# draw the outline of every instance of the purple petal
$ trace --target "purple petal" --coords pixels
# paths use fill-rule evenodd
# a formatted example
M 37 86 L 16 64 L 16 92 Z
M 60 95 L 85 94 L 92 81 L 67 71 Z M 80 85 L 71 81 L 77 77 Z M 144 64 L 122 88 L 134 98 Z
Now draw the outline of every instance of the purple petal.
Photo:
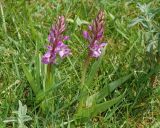
M 92 57 L 98 58 L 101 54 L 101 51 L 100 53 L 97 51 L 93 51 L 92 53 Z
M 57 43 L 57 47 L 63 46 L 65 44 L 61 41 L 60 41 Z
M 64 36 L 63 40 L 69 40 L 69 36 Z
M 105 43 L 101 43 L 100 46 L 100 47 L 104 47 L 108 44 L 104 42 Z
M 59 52 L 60 57 L 63 58 L 71 54 L 70 49 L 66 46 L 67 47 L 62 47 L 60 51 Z
M 42 56 L 42 62 L 45 64 L 49 64 L 50 62 L 50 56 L 51 56 L 50 52 L 48 52 Z
M 48 41 L 51 42 L 51 38 L 52 38 L 50 34 L 48 36 Z
M 61 58 L 63 58 L 69 55 L 70 53 L 70 51 L 65 49 L 66 50 L 63 50 L 59 51 L 59 54 Z
M 61 41 L 59 41 L 56 48 L 55 47 L 55 52 L 58 53 L 61 58 L 63 58 L 71 54 L 70 50 L 67 45 L 66 45 Z
M 49 58 L 42 57 L 42 61 L 41 59 L 42 63 L 47 64 L 49 64 Z
M 90 38 L 89 37 L 89 35 L 87 31 L 83 31 L 83 37 L 86 39 Z
M 52 50 L 52 46 L 50 45 L 47 46 L 48 51 L 51 51 Z
M 100 33 L 98 33 L 96 38 L 98 39 L 102 38 L 103 34 L 101 31 Z
M 101 54 L 101 49 L 96 47 L 92 48 L 90 48 L 90 53 L 91 57 L 95 57 L 98 58 Z
M 98 44 L 98 41 L 95 41 L 93 45 L 89 46 L 90 52 L 90 56 L 93 57 L 97 58 L 101 55 L 102 51 L 102 48 L 108 43 L 104 43 Z
M 54 43 L 55 39 L 54 34 L 55 33 L 51 32 L 50 33 L 48 36 L 48 40 L 50 43 Z
M 52 53 L 49 51 L 42 56 L 42 61 L 41 59 L 42 63 L 46 64 L 55 63 L 56 55 L 57 54 Z
M 61 49 L 63 46 L 64 45 L 62 41 L 59 41 L 57 44 L 56 49 L 55 47 L 55 52 L 58 53 Z
M 92 26 L 90 24 L 88 27 L 91 32 L 92 30 Z
M 45 57 L 49 58 L 51 56 L 51 52 L 48 52 L 44 54 L 44 58 Z

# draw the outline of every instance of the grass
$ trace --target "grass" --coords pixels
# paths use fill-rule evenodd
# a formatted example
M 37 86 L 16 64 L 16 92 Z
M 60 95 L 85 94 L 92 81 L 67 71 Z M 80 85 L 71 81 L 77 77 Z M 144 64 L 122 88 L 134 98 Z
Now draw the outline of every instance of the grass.
M 141 11 L 137 7 L 138 2 L 142 4 L 146 4 L 150 3 L 153 9 L 158 9 L 160 5 L 160 0 L 142 0 L 136 1 L 116 0 L 87 0 L 80 1 L 76 0 L 71 1 L 69 0 L 58 1 L 51 0 L 43 1 L 45 0 L 34 1 L 36 0 L 25 1 L 21 0 L 17 1 L 10 1 L 8 0 L 0 2 L 0 23 L 1 27 L 0 32 L 0 91 L 0 127 L 4 128 L 7 127 L 18 127 L 16 123 L 3 123 L 8 117 L 12 117 L 15 115 L 11 112 L 18 110 L 18 101 L 21 100 L 23 104 L 26 104 L 28 109 L 27 115 L 32 116 L 32 120 L 25 123 L 27 127 L 39 128 L 48 127 L 46 128 L 59 127 L 76 127 L 115 128 L 143 128 L 147 127 L 156 128 L 160 127 L 160 115 L 159 111 L 160 103 L 160 95 L 159 91 L 160 79 L 158 58 L 156 55 L 158 51 L 156 50 L 152 53 L 147 54 L 146 49 L 147 36 L 143 36 L 152 31 L 145 28 L 140 24 L 132 27 L 128 27 L 135 17 L 142 15 Z M 107 84 L 133 72 L 133 76 L 110 94 L 103 99 L 107 100 L 112 99 L 122 94 L 126 91 L 122 101 L 114 105 L 105 111 L 91 118 L 83 120 L 72 120 L 77 107 L 79 98 L 81 71 L 86 51 L 87 43 L 82 36 L 82 30 L 86 28 L 88 23 L 95 17 L 99 9 L 104 9 L 106 14 L 105 39 L 110 44 L 106 47 L 106 51 L 99 69 L 92 83 L 93 89 L 89 90 L 91 95 L 101 90 Z M 50 102 L 54 97 L 54 103 L 55 110 L 52 114 L 48 111 L 42 112 L 35 101 L 35 96 L 33 92 L 22 68 L 22 60 L 26 66 L 33 74 L 36 67 L 36 62 L 37 56 L 41 56 L 45 51 L 45 47 L 48 42 L 47 39 L 48 33 L 52 23 L 55 21 L 58 15 L 64 15 L 67 19 L 67 29 L 66 33 L 70 36 L 70 41 L 67 42 L 72 50 L 72 55 L 55 67 L 56 79 L 60 84 L 56 86 L 53 96 L 49 97 Z M 154 28 L 160 30 L 159 23 L 160 19 L 159 14 L 160 10 L 152 21 Z M 152 36 L 154 36 L 156 32 L 154 32 Z

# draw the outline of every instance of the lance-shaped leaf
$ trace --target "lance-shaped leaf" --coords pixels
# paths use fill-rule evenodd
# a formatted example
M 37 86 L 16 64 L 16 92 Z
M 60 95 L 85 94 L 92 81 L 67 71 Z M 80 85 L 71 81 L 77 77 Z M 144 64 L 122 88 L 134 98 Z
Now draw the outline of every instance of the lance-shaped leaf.
M 86 102 L 86 106 L 91 106 L 95 104 L 95 103 L 99 103 L 100 102 L 112 92 L 118 87 L 127 81 L 132 75 L 133 74 L 129 74 L 129 75 L 119 78 L 119 79 L 112 82 L 103 87 L 99 92 L 95 93 L 92 95 L 88 97 L 87 96 Z
M 129 74 L 129 75 L 122 77 L 115 81 L 114 81 L 103 87 L 104 88 L 100 90 L 102 91 L 98 92 L 97 96 L 97 100 L 95 101 L 99 102 L 104 98 L 110 94 L 112 92 L 118 87 L 127 81 L 132 75 L 133 74 Z
M 92 107 L 83 108 L 79 109 L 79 110 L 75 116 L 76 119 L 85 118 L 90 118 L 95 116 L 105 111 L 117 103 L 118 103 L 123 99 L 124 95 L 123 93 L 122 95 L 121 95 L 118 97 L 108 101 L 101 103 L 90 106 Z

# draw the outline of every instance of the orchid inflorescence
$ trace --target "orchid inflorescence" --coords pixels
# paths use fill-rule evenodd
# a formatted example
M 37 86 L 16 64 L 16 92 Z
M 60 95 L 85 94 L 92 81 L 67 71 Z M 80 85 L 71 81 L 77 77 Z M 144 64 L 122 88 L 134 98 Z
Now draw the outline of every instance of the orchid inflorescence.
M 97 16 L 95 20 L 93 21 L 91 25 L 88 26 L 88 31 L 83 31 L 83 34 L 84 38 L 88 40 L 90 44 L 89 45 L 89 56 L 92 57 L 97 58 L 101 55 L 102 51 L 102 49 L 105 45 L 106 46 L 107 43 L 102 42 L 104 31 L 104 12 L 102 11 L 100 11 Z
M 55 25 L 53 26 L 52 26 L 49 36 L 48 35 L 48 39 L 50 43 L 51 44 L 47 47 L 48 49 L 48 51 L 44 54 L 42 58 L 42 62 L 45 64 L 54 64 L 56 59 L 57 54 L 59 54 L 60 57 L 63 58 L 71 54 L 71 52 L 67 45 L 62 42 L 69 39 L 69 36 L 63 36 L 63 32 L 65 31 L 65 20 L 64 16 L 60 16 L 57 21 Z
M 63 58 L 69 55 L 71 55 L 71 51 L 66 44 L 63 43 L 64 41 L 69 39 L 69 36 L 63 36 L 63 32 L 65 31 L 65 20 L 64 16 L 60 16 L 54 26 L 52 26 L 50 33 L 48 37 L 48 39 L 50 43 L 48 47 L 46 48 L 48 49 L 46 53 L 44 54 L 42 58 L 42 62 L 45 64 L 54 64 L 56 59 L 57 54 L 59 54 L 60 57 Z M 84 38 L 88 40 L 90 44 L 89 45 L 89 57 L 92 57 L 97 58 L 101 55 L 102 51 L 102 48 L 108 43 L 104 43 L 102 42 L 104 31 L 104 12 L 102 11 L 100 11 L 97 16 L 95 20 L 92 23 L 92 24 L 88 26 L 88 31 L 83 31 L 83 34 Z

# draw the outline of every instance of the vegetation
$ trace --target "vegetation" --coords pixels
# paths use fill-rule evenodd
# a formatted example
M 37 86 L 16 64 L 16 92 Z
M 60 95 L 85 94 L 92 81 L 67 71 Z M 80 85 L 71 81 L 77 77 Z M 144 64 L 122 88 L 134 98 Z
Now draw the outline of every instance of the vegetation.
M 160 105 L 160 43 L 160 0 L 80 0 L 82 1 L 74 0 L 27 0 L 29 1 L 21 0 L 2 0 L 0 3 L 0 54 L 1 52 L 0 62 L 0 128 L 22 128 L 26 127 L 30 128 L 56 128 L 63 127 L 72 128 L 76 127 L 97 128 L 160 128 L 160 113 L 159 109 Z M 58 16 L 64 16 L 66 20 L 66 26 L 65 35 L 69 35 L 70 38 L 65 43 L 71 50 L 71 54 L 64 59 L 56 58 L 56 64 L 51 64 L 51 69 L 48 74 L 48 65 L 41 62 L 42 57 L 46 51 L 46 47 L 49 43 L 47 38 L 52 24 L 56 23 Z M 101 9 L 104 13 L 105 17 L 104 36 L 103 41 L 108 44 L 103 49 L 100 57 L 90 59 L 86 67 L 85 66 L 88 54 L 88 47 L 89 43 L 83 36 L 83 30 L 87 30 L 89 26 L 96 17 Z

